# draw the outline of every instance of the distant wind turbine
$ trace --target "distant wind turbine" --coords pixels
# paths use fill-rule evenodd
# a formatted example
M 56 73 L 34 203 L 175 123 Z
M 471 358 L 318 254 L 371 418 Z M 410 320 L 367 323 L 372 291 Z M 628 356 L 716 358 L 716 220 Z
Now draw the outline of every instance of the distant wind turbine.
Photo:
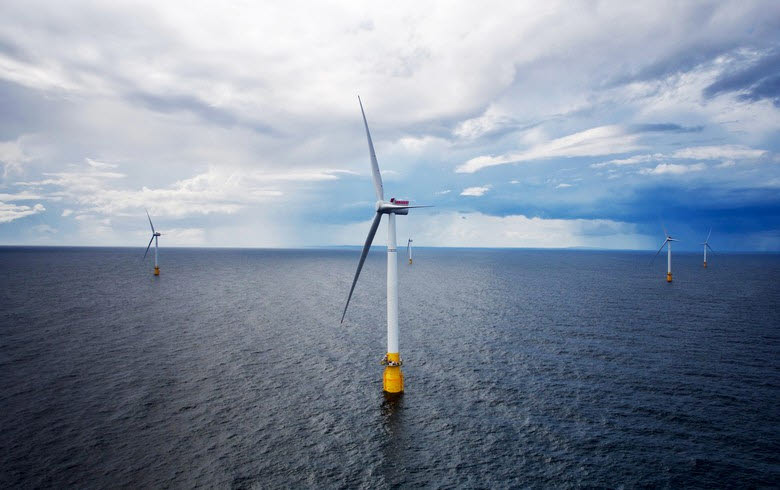
M 156 232 L 153 225 L 152 221 L 149 215 L 148 210 L 146 210 L 147 217 L 148 217 L 152 233 L 151 238 L 144 255 L 144 260 L 148 252 L 153 240 L 155 242 L 154 263 L 154 275 L 158 277 L 160 273 L 158 263 L 158 237 L 162 235 L 160 232 Z
M 670 235 L 669 236 L 664 226 L 664 233 L 666 238 L 651 262 L 651 264 L 660 253 L 664 246 L 667 245 L 667 282 L 672 282 L 671 261 L 671 242 L 679 240 L 672 238 Z
M 360 273 L 383 215 L 388 215 L 387 256 L 387 353 L 382 362 L 386 366 L 383 375 L 383 387 L 385 392 L 392 393 L 403 393 L 403 375 L 401 371 L 402 363 L 399 350 L 398 301 L 396 223 L 396 215 L 407 215 L 410 208 L 431 207 L 429 206 L 411 206 L 408 201 L 401 201 L 393 198 L 385 202 L 381 176 L 369 129 L 361 101 L 358 97 L 367 137 L 373 181 L 377 200 L 375 207 L 375 215 L 363 248 L 345 307 L 342 316 L 341 322 L 343 323 L 351 297 Z
M 407 245 L 408 259 L 410 266 L 412 263 L 412 250 L 411 243 L 414 241 L 410 238 L 409 237 Z
M 710 237 L 712 229 L 710 227 L 710 230 L 705 240 L 706 241 L 700 244 L 703 245 L 704 249 L 703 267 L 707 269 L 707 251 L 708 247 L 714 254 L 714 250 L 709 246 L 708 241 Z

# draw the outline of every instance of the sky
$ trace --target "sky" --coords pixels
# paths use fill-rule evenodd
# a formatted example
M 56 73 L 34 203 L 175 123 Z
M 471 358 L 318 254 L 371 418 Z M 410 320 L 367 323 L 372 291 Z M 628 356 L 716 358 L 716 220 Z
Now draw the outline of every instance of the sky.
M 363 101 L 384 182 L 385 195 L 434 206 L 397 218 L 399 242 L 411 236 L 418 246 L 493 247 L 582 247 L 655 250 L 663 243 L 665 227 L 686 250 L 698 250 L 711 227 L 710 245 L 717 251 L 780 251 L 780 1 L 389 2 L 106 2 L 0 1 L 0 244 L 146 246 L 150 233 L 144 209 L 152 215 L 162 246 L 297 247 L 363 244 L 373 216 L 375 199 L 366 140 L 357 95 Z M 382 230 L 374 244 L 385 245 Z

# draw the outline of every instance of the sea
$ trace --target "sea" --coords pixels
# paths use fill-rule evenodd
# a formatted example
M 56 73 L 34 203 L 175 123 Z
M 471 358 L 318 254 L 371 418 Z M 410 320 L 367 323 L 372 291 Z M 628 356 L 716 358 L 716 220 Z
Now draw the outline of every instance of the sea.
M 406 390 L 400 398 L 383 395 L 381 360 L 386 351 L 386 255 L 382 247 L 370 252 L 343 324 L 339 322 L 360 253 L 359 249 L 258 250 L 160 248 L 160 277 L 139 248 L 82 248 L 0 247 L 0 488 L 379 488 L 780 487 L 780 254 L 715 254 L 704 269 L 700 254 L 674 252 L 674 281 L 667 284 L 665 256 L 649 264 L 654 252 L 416 248 L 412 266 L 399 252 L 400 347 Z

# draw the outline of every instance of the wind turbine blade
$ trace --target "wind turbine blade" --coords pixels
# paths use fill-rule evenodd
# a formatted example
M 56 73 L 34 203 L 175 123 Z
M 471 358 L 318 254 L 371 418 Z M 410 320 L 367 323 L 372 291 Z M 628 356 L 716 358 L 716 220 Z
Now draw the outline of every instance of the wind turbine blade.
M 371 161 L 372 174 L 376 195 L 378 200 L 382 201 L 384 200 L 383 187 L 381 176 L 376 156 L 366 118 L 360 98 L 358 95 L 360 107 L 364 122 L 367 138 Z
M 662 221 L 662 226 L 664 233 L 665 237 L 669 237 L 669 235 L 666 228 L 665 229 L 665 225 Z
M 710 244 L 705 243 L 706 247 L 714 254 L 715 253 L 713 249 L 708 245 Z
M 144 260 L 148 252 L 153 240 L 154 240 L 155 236 L 153 235 L 151 238 L 149 243 L 146 249 L 144 256 L 142 260 Z
M 145 209 L 146 213 L 150 223 L 151 228 L 153 233 L 155 233 L 155 230 L 153 226 L 152 221 L 149 215 L 148 210 Z
M 652 265 L 656 257 L 659 255 L 663 248 L 669 240 L 665 240 L 660 248 L 651 261 L 649 265 Z
M 361 255 L 348 297 L 342 316 L 341 323 L 343 323 L 350 300 L 355 288 L 356 283 L 363 266 L 368 253 L 377 230 L 380 223 L 382 214 L 380 213 L 376 213 L 364 245 Z
M 709 232 L 706 239 L 705 238 L 705 243 L 707 243 L 709 239 L 711 234 L 712 228 L 710 228 Z

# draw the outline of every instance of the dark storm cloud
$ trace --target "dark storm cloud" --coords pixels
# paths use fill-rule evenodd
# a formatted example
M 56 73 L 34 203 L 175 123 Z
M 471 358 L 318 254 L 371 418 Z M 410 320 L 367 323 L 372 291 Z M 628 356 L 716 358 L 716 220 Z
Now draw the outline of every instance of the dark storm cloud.
M 708 99 L 728 92 L 741 92 L 738 97 L 742 100 L 754 102 L 763 99 L 769 99 L 776 107 L 780 107 L 780 49 L 776 49 L 766 54 L 750 66 L 743 68 L 738 66 L 725 72 L 713 83 L 704 89 L 703 95 Z

